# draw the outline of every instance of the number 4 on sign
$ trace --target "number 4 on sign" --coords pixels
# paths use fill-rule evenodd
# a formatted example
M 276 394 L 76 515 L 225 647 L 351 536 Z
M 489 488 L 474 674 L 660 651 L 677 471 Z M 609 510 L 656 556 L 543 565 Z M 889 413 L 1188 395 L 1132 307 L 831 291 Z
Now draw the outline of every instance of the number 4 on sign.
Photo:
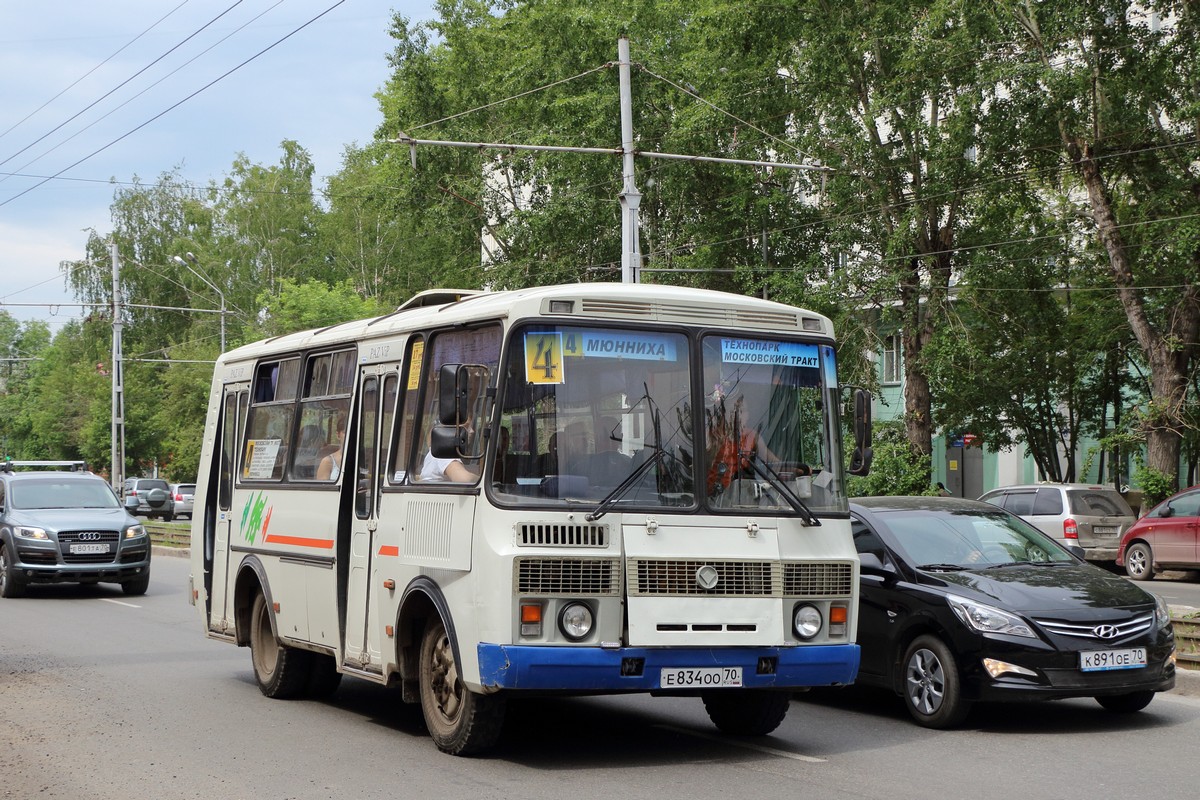
M 525 336 L 525 346 L 526 380 L 533 384 L 564 384 L 562 335 L 559 331 L 551 333 L 530 333 Z

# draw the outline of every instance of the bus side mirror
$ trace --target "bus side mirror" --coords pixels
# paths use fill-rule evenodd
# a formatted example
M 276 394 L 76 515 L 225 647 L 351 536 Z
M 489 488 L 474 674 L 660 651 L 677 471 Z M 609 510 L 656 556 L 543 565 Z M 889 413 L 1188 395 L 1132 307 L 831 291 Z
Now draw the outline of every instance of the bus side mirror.
M 430 435 L 430 452 L 436 458 L 461 458 L 466 451 L 468 443 L 468 430 L 466 426 L 448 425 L 434 425 Z
M 853 431 L 855 443 L 848 470 L 849 475 L 864 476 L 869 474 L 873 453 L 870 443 L 872 438 L 872 413 L 871 409 L 872 399 L 870 393 L 863 389 L 856 389 L 854 395 L 854 408 Z
M 468 408 L 468 388 L 469 376 L 466 367 L 461 364 L 443 364 L 439 371 L 439 422 L 445 426 L 462 426 L 467 422 Z

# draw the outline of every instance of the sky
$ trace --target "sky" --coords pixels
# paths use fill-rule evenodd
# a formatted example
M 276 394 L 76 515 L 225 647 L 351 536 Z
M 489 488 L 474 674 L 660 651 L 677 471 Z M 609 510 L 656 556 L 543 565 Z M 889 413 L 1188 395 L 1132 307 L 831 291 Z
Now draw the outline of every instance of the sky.
M 182 179 L 199 186 L 223 179 L 240 153 L 256 164 L 277 164 L 282 140 L 295 139 L 314 159 L 317 187 L 339 170 L 346 145 L 369 142 L 382 119 L 374 96 L 389 79 L 387 56 L 394 47 L 388 32 L 394 12 L 417 22 L 434 18 L 431 0 L 122 0 L 0 0 L 0 241 L 0 307 L 19 320 L 45 320 L 54 334 L 70 319 L 82 316 L 60 273 L 60 262 L 83 258 L 89 231 L 110 232 L 113 192 L 137 179 L 146 184 L 177 168 Z

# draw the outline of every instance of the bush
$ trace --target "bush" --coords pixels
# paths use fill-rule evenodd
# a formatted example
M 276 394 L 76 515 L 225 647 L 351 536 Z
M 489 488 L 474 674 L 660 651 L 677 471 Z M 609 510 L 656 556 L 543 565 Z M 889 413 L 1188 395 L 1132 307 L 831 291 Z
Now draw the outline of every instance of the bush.
M 874 428 L 873 459 L 870 474 L 864 477 L 850 477 L 848 483 L 849 496 L 930 495 L 937 494 L 930 482 L 929 458 L 914 451 L 905 437 L 902 424 L 897 422 L 877 423 Z
M 1142 510 L 1148 510 L 1170 496 L 1175 492 L 1175 480 L 1172 476 L 1152 468 L 1140 465 L 1135 471 L 1135 481 L 1141 489 L 1143 498 L 1142 505 Z

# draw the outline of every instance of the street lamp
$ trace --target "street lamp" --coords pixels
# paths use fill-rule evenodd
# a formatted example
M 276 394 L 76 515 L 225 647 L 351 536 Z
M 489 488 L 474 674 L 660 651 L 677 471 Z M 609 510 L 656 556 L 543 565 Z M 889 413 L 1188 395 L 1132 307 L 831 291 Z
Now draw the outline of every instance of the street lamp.
M 226 348 L 226 337 L 225 333 L 226 317 L 226 306 L 224 293 L 208 279 L 194 268 L 192 264 L 199 265 L 196 256 L 190 252 L 185 252 L 186 258 L 176 255 L 172 257 L 174 261 L 186 268 L 216 292 L 220 300 L 220 349 L 223 354 Z

